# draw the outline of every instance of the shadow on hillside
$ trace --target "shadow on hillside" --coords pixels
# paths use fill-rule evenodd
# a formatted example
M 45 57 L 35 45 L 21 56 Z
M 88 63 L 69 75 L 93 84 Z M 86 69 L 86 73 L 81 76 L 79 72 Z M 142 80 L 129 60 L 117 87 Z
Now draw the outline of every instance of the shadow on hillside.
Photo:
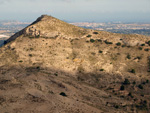
M 48 89 L 53 89 L 52 93 L 54 94 L 55 90 L 60 92 L 62 91 L 66 93 L 67 94 L 71 93 L 76 94 L 80 93 L 80 96 L 76 97 L 82 102 L 83 100 L 88 103 L 92 103 L 94 106 L 102 108 L 102 106 L 109 107 L 113 107 L 117 110 L 118 109 L 122 110 L 121 109 L 126 111 L 129 107 L 136 109 L 146 110 L 148 109 L 148 98 L 145 96 L 140 96 L 143 95 L 149 95 L 150 93 L 150 85 L 148 80 L 139 81 L 138 78 L 130 76 L 124 76 L 117 74 L 110 74 L 103 72 L 98 72 L 84 73 L 78 72 L 75 74 L 70 73 L 62 70 L 58 70 L 50 68 L 45 68 L 38 66 L 27 67 L 23 66 L 19 65 L 21 66 L 1 66 L 0 69 L 0 83 L 1 85 L 5 85 L 6 86 L 1 88 L 5 88 L 6 92 L 7 86 L 12 89 L 25 87 L 30 88 L 34 84 L 37 89 L 41 91 L 47 92 L 46 87 L 48 87 Z M 85 95 L 89 93 L 95 96 Z M 102 102 L 98 101 L 95 100 L 100 99 L 102 100 Z M 128 103 L 129 100 L 132 104 Z M 147 102 L 143 104 L 142 102 Z M 67 98 L 71 98 L 73 97 L 69 97 Z M 44 89 L 41 88 L 44 87 Z M 78 92 L 73 92 L 76 91 Z M 105 104 L 106 101 L 106 106 Z

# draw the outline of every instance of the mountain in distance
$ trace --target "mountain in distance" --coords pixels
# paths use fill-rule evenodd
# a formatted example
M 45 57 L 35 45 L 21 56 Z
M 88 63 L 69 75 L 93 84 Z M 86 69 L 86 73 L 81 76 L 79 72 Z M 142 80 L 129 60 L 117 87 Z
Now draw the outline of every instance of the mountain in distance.
M 4 46 L 0 48 L 0 110 L 3 112 L 20 112 L 25 113 L 29 112 L 56 113 L 60 112 L 63 113 L 74 113 L 78 112 L 91 113 L 99 113 L 103 112 L 114 113 L 119 112 L 123 113 L 134 112 L 149 112 L 150 108 L 150 82 L 149 84 L 150 76 L 150 37 L 142 35 L 129 35 L 112 33 L 81 28 L 67 23 L 48 15 L 42 15 L 33 23 L 9 38 Z

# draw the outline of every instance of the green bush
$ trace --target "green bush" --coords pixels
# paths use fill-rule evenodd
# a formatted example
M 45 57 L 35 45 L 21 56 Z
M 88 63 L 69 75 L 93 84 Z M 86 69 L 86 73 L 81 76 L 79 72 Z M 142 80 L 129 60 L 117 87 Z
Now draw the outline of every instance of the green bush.
M 131 57 L 129 53 L 127 56 L 128 59 L 131 59 Z
M 68 96 L 63 92 L 61 92 L 60 95 L 66 97 Z
M 107 44 L 114 44 L 112 42 L 108 42 L 107 40 L 103 41 Z
M 140 85 L 138 85 L 138 88 L 143 89 L 143 87 L 140 83 Z
M 118 46 L 121 46 L 121 43 L 119 42 L 115 44 Z
M 104 69 L 100 69 L 100 71 L 104 71 Z
M 132 73 L 135 73 L 135 70 L 133 69 L 132 68 L 130 72 Z
M 32 57 L 32 54 L 29 54 L 30 57 Z
M 100 50 L 99 53 L 103 53 L 104 52 Z
M 90 39 L 90 42 L 94 43 L 96 41 L 94 39 Z
M 93 32 L 93 34 L 98 34 L 98 32 Z
M 143 50 L 148 51 L 149 51 L 149 48 L 147 48 Z
M 96 40 L 99 42 L 102 42 L 102 40 L 100 39 Z
M 125 90 L 125 89 L 124 85 L 121 85 L 120 90 Z
M 134 80 L 132 84 L 135 85 L 136 83 Z
M 139 50 L 142 50 L 144 48 L 140 47 L 139 46 Z
M 122 47 L 126 47 L 126 45 L 122 45 Z
M 18 61 L 22 63 L 23 61 L 22 60 Z
M 147 43 L 150 47 L 150 41 L 149 41 Z
M 131 92 L 129 92 L 128 97 L 129 95 L 132 99 L 133 97 L 133 96 Z
M 39 38 L 40 36 L 41 35 L 37 35 L 36 37 L 35 35 L 35 38 Z
M 146 83 L 149 83 L 149 80 L 146 80 Z
M 145 46 L 145 44 L 141 44 L 141 46 Z
M 136 58 L 140 60 L 142 58 L 140 56 L 136 56 L 138 57 Z
M 126 78 L 124 82 L 122 83 L 125 85 L 129 85 L 130 83 L 130 81 Z
M 87 37 L 92 37 L 92 35 L 87 35 Z

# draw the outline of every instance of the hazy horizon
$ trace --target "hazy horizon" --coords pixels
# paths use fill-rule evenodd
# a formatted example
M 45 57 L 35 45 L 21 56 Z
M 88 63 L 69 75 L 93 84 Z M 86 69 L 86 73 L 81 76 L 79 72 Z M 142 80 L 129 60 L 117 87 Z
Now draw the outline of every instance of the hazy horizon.
M 119 0 L 69 0 L 25 0 L 27 1 L 19 0 L 0 0 L 0 20 L 15 20 L 27 22 L 31 22 L 35 20 L 38 17 L 43 14 L 51 15 L 62 20 L 68 21 L 71 22 L 119 22 L 117 21 L 126 22 L 135 22 L 150 23 L 150 0 L 125 0 L 127 1 Z

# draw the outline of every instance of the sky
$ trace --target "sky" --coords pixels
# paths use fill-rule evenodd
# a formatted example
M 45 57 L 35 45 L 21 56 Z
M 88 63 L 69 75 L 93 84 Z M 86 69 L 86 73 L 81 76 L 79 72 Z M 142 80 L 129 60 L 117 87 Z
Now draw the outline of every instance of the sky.
M 11 20 L 26 21 L 31 22 L 33 21 L 41 15 L 44 14 L 50 15 L 62 20 L 65 20 L 71 22 L 119 22 L 117 21 L 126 22 L 141 22 L 150 23 L 150 0 L 0 0 L 0 20 Z

